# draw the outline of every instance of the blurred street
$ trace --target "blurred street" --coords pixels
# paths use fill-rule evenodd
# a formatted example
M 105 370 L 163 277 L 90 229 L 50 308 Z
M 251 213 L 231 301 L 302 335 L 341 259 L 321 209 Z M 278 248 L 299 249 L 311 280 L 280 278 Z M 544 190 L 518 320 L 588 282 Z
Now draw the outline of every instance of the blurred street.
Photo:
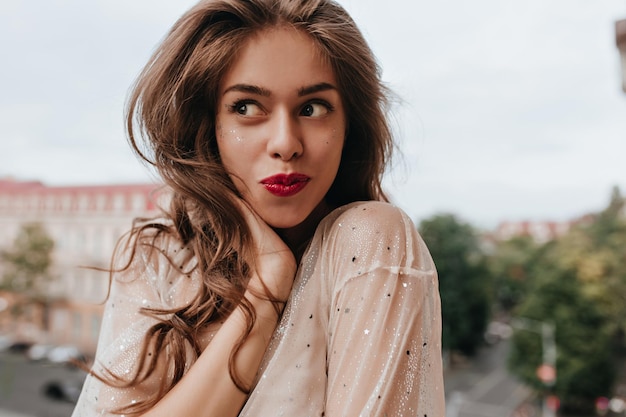
M 530 391 L 506 372 L 506 359 L 509 348 L 509 341 L 501 341 L 493 345 L 481 348 L 475 358 L 466 364 L 453 366 L 446 371 L 445 378 L 446 402 L 447 402 L 446 417 L 512 417 L 520 405 L 528 399 Z M 533 414 L 525 414 L 524 417 L 533 417 Z
M 28 360 L 23 354 L 0 352 L 0 417 L 69 417 L 73 409 L 73 402 L 48 398 L 44 394 L 49 383 L 57 381 L 77 385 L 78 381 L 82 381 L 84 373 L 76 369 L 63 365 L 54 365 L 41 362 L 35 362 Z
M 504 366 L 509 346 L 508 342 L 502 341 L 494 345 L 482 348 L 474 360 L 447 370 L 445 376 L 447 407 L 447 417 L 512 417 L 516 408 L 528 398 L 529 391 L 507 374 Z M 64 366 L 30 361 L 21 354 L 2 352 L 0 356 L 0 417 L 67 417 L 72 413 L 73 405 L 71 401 L 47 398 L 44 392 L 51 382 L 62 381 L 69 383 L 69 387 L 77 387 L 85 374 L 80 371 Z M 533 417 L 533 414 L 524 414 L 525 417 Z M 68 389 L 65 394 L 74 395 Z M 60 393 L 52 390 L 53 395 Z

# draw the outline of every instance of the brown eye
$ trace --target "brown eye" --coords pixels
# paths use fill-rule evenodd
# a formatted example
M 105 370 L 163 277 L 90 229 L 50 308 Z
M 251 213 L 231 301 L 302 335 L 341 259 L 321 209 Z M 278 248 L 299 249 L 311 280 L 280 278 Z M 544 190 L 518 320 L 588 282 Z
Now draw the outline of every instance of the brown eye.
M 313 105 L 309 104 L 303 108 L 302 113 L 303 116 L 312 116 L 314 113 L 314 109 Z
M 243 103 L 241 104 L 240 104 L 235 108 L 235 112 L 239 113 L 237 114 L 245 115 L 247 112 L 247 104 Z
M 302 107 L 300 114 L 301 116 L 310 117 L 319 117 L 323 116 L 327 114 L 332 110 L 331 106 L 325 103 L 312 102 L 307 104 Z
M 249 101 L 239 101 L 229 106 L 229 111 L 237 114 L 243 116 L 250 117 L 257 116 L 265 114 L 264 113 L 259 104 Z

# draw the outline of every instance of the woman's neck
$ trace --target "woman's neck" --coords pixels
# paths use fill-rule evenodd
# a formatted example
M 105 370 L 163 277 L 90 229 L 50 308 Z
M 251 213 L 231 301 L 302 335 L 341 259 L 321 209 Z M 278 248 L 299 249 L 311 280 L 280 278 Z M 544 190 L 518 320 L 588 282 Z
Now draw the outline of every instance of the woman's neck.
M 334 209 L 334 208 L 324 200 L 322 200 L 303 222 L 291 228 L 274 229 L 281 239 L 284 241 L 294 254 L 298 263 L 302 256 L 306 247 L 313 236 L 318 225 L 322 219 Z

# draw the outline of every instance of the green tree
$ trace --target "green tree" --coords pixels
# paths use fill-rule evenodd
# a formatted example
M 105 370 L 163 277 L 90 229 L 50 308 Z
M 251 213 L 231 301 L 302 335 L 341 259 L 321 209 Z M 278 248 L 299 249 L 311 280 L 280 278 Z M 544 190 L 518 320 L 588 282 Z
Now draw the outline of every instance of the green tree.
M 483 255 L 480 249 L 476 232 L 469 224 L 462 222 L 450 214 L 440 214 L 424 220 L 419 225 L 420 232 L 430 251 L 438 270 L 442 308 L 443 332 L 443 347 L 452 351 L 458 351 L 467 355 L 472 355 L 484 340 L 483 336 L 489 319 L 492 288 L 492 281 Z
M 17 294 L 10 313 L 16 319 L 24 317 L 28 320 L 35 321 L 44 329 L 48 329 L 49 313 L 49 301 L 46 294 L 46 285 L 52 277 L 50 271 L 53 260 L 52 255 L 54 242 L 40 223 L 30 223 L 22 226 L 11 249 L 0 252 L 3 273 L 0 279 L 0 288 Z M 41 312 L 40 318 L 36 319 L 32 316 L 36 310 Z
M 45 292 L 45 286 L 51 277 L 49 272 L 53 261 L 52 254 L 54 247 L 54 242 L 40 223 L 30 223 L 22 226 L 10 249 L 0 252 L 0 259 L 3 263 L 4 269 L 0 288 L 10 291 L 24 294 L 29 297 L 41 297 Z
M 552 322 L 556 325 L 557 361 L 557 381 L 552 390 L 561 398 L 563 409 L 571 413 L 591 413 L 594 400 L 598 395 L 609 395 L 615 381 L 617 365 L 623 361 L 624 341 L 626 326 L 626 304 L 623 299 L 626 292 L 626 224 L 624 216 L 624 200 L 616 187 L 605 210 L 593 215 L 587 216 L 565 236 L 542 247 L 533 261 L 534 266 L 529 270 L 532 276 L 525 299 L 515 312 L 519 315 L 542 321 Z M 530 385 L 538 389 L 545 389 L 534 374 L 541 360 L 541 345 L 539 336 L 518 330 L 514 335 L 509 365 L 513 371 Z
M 535 261 L 540 252 L 540 246 L 529 236 L 520 236 L 498 243 L 494 251 L 489 257 L 489 268 L 494 279 L 495 301 L 499 311 L 507 314 L 521 302 L 523 301 L 532 282 L 533 275 L 532 271 L 535 265 Z
M 509 361 L 510 370 L 527 384 L 541 392 L 553 392 L 560 398 L 563 411 L 579 413 L 592 413 L 595 398 L 609 394 L 615 378 L 611 353 L 611 335 L 607 325 L 607 320 L 594 303 L 583 294 L 573 271 L 561 271 L 555 268 L 544 268 L 543 273 L 533 291 L 535 295 L 526 299 L 519 307 L 517 312 L 520 317 L 553 324 L 555 328 L 555 339 L 557 350 L 557 383 L 549 389 L 539 380 L 536 374 L 537 369 L 542 363 L 542 340 L 539 334 L 525 330 L 515 330 Z

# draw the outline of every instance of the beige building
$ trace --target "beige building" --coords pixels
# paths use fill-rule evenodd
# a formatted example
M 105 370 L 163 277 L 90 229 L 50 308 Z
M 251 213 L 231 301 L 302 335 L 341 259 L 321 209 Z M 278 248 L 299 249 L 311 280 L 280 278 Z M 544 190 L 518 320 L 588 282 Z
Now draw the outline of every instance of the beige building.
M 506 221 L 499 224 L 493 233 L 493 238 L 497 241 L 504 241 L 515 237 L 524 236 L 530 237 L 536 242 L 541 244 L 558 238 L 564 235 L 571 229 L 573 222 L 568 221 L 564 222 L 548 221 Z
M 119 237 L 130 228 L 134 218 L 157 214 L 157 205 L 165 203 L 159 200 L 159 185 L 151 184 L 50 187 L 38 182 L 27 182 L 0 178 L 0 250 L 10 249 L 23 224 L 40 222 L 55 243 L 52 277 L 45 291 L 47 307 L 30 306 L 29 314 L 21 314 L 18 321 L 11 308 L 20 295 L 6 292 L 0 294 L 0 333 L 7 333 L 18 339 L 43 343 L 75 345 L 88 355 L 92 354 L 96 345 L 103 307 L 102 302 L 107 296 L 109 274 L 80 266 L 108 267 L 112 252 Z M 0 264 L 0 279 L 3 272 Z

